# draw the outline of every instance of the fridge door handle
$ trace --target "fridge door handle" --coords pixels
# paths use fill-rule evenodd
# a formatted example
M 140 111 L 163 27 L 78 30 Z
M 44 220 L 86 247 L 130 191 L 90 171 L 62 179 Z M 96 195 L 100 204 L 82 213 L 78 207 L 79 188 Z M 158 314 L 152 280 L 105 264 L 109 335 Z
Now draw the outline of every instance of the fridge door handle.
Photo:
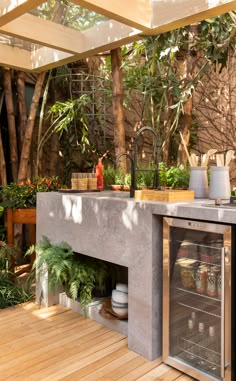
M 225 368 L 225 256 L 226 254 L 224 246 L 221 251 L 221 285 L 222 289 L 221 298 L 221 377 L 224 378 Z
M 226 300 L 226 298 L 229 298 L 228 291 L 228 284 L 229 280 L 227 275 L 228 273 L 227 269 L 231 263 L 231 250 L 227 247 L 222 247 L 221 266 L 221 271 L 222 283 L 221 281 L 222 288 L 221 311 L 221 377 L 224 378 L 225 376 L 225 370 L 230 367 L 231 363 L 226 352 L 226 348 L 225 341 L 229 339 L 227 334 L 226 336 L 226 325 L 228 325 L 228 318 L 229 312 L 226 312 L 226 308 L 228 308 L 229 300 Z M 227 343 L 227 347 L 228 345 L 230 343 Z

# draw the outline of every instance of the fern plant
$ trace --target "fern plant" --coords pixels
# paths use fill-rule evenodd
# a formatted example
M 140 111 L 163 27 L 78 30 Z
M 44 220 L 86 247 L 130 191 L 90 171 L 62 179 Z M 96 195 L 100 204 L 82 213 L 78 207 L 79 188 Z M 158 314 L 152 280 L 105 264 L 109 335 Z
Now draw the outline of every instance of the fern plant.
M 33 289 L 34 275 L 33 273 L 25 279 L 18 279 L 16 275 L 11 271 L 12 266 L 12 262 L 14 262 L 16 257 L 19 253 L 17 249 L 12 245 L 7 244 L 3 241 L 0 241 L 0 309 L 6 308 L 12 306 L 31 300 L 33 296 Z
M 14 263 L 17 256 L 18 254 L 19 256 L 19 251 L 15 246 L 5 243 L 7 242 L 1 241 L 0 242 L 0 271 L 4 271 L 7 275 L 9 272 L 13 261 Z
M 48 238 L 44 236 L 40 242 L 35 247 L 33 246 L 29 249 L 28 254 L 32 253 L 35 249 L 37 255 L 32 269 L 37 269 L 39 274 L 43 274 L 47 268 L 48 274 L 48 279 L 49 289 L 56 291 L 63 284 L 66 294 L 67 292 L 74 301 L 78 296 L 82 307 L 92 302 L 93 296 L 93 292 L 96 287 L 103 291 L 105 286 L 106 280 L 109 276 L 109 265 L 102 261 L 74 253 L 71 247 L 65 241 L 57 244 L 52 244 Z
M 26 302 L 32 299 L 34 293 L 33 292 L 33 288 L 32 286 L 33 280 L 32 276 L 28 277 L 26 281 L 22 283 L 17 282 L 17 279 L 11 280 L 13 279 L 9 279 L 8 274 L 3 272 L 0 272 L 0 309 L 6 308 L 12 306 Z

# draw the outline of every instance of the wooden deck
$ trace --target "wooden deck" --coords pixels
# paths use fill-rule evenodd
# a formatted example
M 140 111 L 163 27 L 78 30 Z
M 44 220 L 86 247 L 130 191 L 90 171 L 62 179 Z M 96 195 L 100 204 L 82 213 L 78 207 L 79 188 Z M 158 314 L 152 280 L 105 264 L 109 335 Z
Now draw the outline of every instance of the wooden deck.
M 17 381 L 75 381 L 79 380 L 88 381 L 109 381 L 113 380 L 126 381 L 151 381 L 155 380 L 164 381 L 189 381 L 193 379 L 170 367 L 157 361 L 150 362 L 128 349 L 126 337 L 99 324 L 59 305 L 48 308 L 40 308 L 33 303 L 26 303 L 21 306 L 0 310 L 0 380 Z

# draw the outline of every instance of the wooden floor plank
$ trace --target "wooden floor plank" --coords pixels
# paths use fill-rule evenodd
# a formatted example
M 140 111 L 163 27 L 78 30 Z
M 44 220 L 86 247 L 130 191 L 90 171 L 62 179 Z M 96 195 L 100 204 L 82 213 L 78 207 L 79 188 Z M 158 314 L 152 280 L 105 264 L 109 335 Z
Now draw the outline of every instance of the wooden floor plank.
M 125 346 L 113 352 L 111 352 L 107 355 L 97 360 L 92 362 L 86 366 L 85 366 L 74 372 L 66 376 L 61 378 L 60 381 L 76 381 L 80 378 L 84 377 L 89 374 L 92 373 L 108 364 L 117 359 L 123 356 L 129 352 L 128 348 Z
M 43 346 L 39 345 L 37 347 L 33 352 L 25 352 L 23 347 L 21 353 L 16 357 L 14 352 L 11 360 L 7 360 L 7 366 L 17 367 L 17 371 L 19 372 L 27 370 L 27 374 L 32 374 L 38 369 L 44 368 L 62 360 L 65 355 L 65 351 L 67 351 L 67 356 L 71 356 L 78 353 L 84 349 L 88 346 L 93 345 L 97 338 L 94 330 L 94 332 L 90 335 L 95 338 L 91 339 L 86 335 L 82 332 L 69 338 L 65 336 L 64 340 L 59 342 L 55 341 L 45 342 Z M 104 327 L 103 329 L 104 335 L 102 335 L 104 342 L 106 338 L 106 334 L 114 337 L 114 340 L 117 340 L 113 332 Z M 6 366 L 1 366 L 0 381 L 4 375 L 5 377 L 5 372 Z M 98 342 L 102 341 L 99 337 Z M 78 349 L 78 341 L 80 345 Z
M 118 381 L 132 381 L 136 380 L 149 372 L 153 369 L 159 366 L 162 362 L 162 361 L 160 358 L 156 360 L 151 362 L 152 361 L 147 361 L 142 365 L 133 370 L 125 375 L 119 378 Z
M 137 356 L 126 362 L 125 362 L 123 358 L 123 361 L 121 365 L 122 366 L 114 367 L 109 373 L 102 377 L 97 380 L 100 381 L 104 381 L 106 378 L 110 379 L 109 378 L 114 381 L 117 380 L 124 375 L 135 369 L 139 366 L 144 364 L 146 361 L 142 358 L 139 356 Z
M 138 355 L 133 352 L 130 351 L 118 359 L 114 359 L 113 361 L 97 370 L 92 372 L 88 375 L 84 377 L 79 377 L 78 380 L 85 381 L 93 381 L 95 376 L 96 381 L 97 380 L 103 380 L 105 375 L 105 379 L 111 377 L 111 373 L 114 374 L 119 371 L 128 364 L 130 360 L 137 359 Z
M 167 365 L 166 364 L 162 364 L 158 367 L 153 369 L 152 370 L 136 380 L 141 381 L 154 381 L 162 379 L 165 379 L 164 376 L 171 368 Z M 168 379 L 165 380 L 168 381 Z
M 127 338 L 123 335 L 103 326 L 68 309 L 58 305 L 47 308 L 40 308 L 34 303 L 26 303 L 20 306 L 0 310 L 0 381 L 7 381 L 116 381 L 193 381 L 194 379 L 162 363 L 160 359 L 150 362 L 136 353 L 129 350 L 127 344 Z

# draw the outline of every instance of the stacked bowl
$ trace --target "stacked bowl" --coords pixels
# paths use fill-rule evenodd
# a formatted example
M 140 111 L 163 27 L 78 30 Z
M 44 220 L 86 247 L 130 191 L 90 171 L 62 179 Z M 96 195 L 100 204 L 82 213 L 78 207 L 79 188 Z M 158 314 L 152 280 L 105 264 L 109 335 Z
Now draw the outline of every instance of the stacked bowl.
M 111 304 L 113 312 L 119 317 L 122 318 L 126 318 L 128 315 L 128 285 L 123 283 L 117 283 L 116 285 L 116 289 L 112 290 L 112 295 Z

